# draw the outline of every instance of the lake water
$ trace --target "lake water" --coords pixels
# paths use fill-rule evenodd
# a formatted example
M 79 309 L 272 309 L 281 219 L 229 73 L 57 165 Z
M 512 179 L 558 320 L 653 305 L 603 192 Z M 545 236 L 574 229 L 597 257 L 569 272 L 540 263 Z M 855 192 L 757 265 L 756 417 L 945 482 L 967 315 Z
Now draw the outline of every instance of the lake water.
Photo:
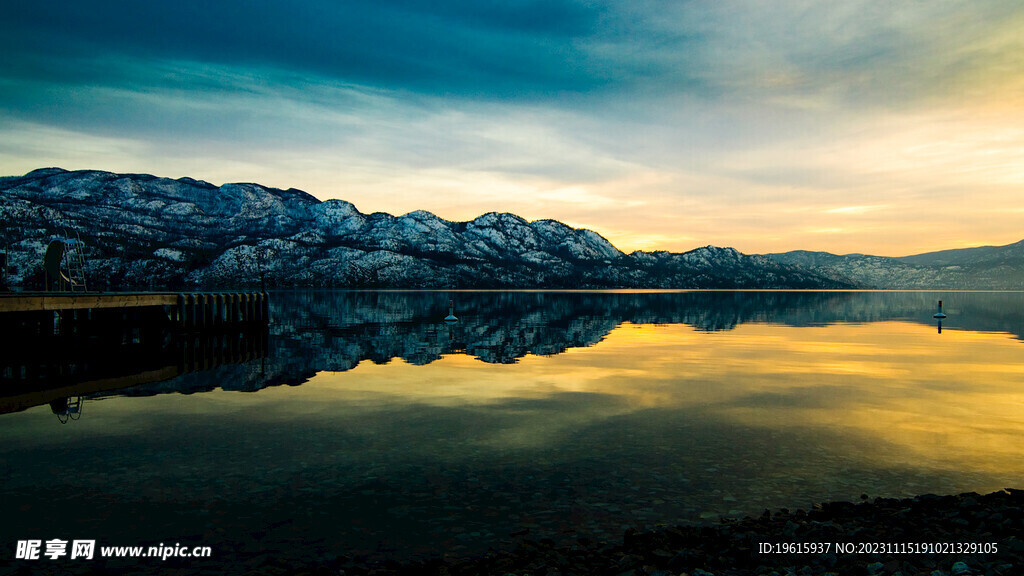
M 211 546 L 214 558 L 185 561 L 136 560 L 133 568 L 197 573 L 244 572 L 257 566 L 310 566 L 352 554 L 403 559 L 443 554 L 470 554 L 508 545 L 520 538 L 619 539 L 625 528 L 702 522 L 822 501 L 1019 488 L 1024 470 L 1024 293 L 740 292 L 673 292 L 285 292 L 272 295 L 272 325 L 257 354 L 225 355 L 204 370 L 125 376 L 136 388 L 91 387 L 73 418 L 46 404 L 0 415 L 0 568 L 51 567 L 83 572 L 88 560 L 13 560 L 17 540 L 92 539 L 100 545 L 144 546 L 176 543 Z M 940 328 L 932 317 L 940 298 L 948 317 Z M 459 323 L 443 323 L 452 298 Z

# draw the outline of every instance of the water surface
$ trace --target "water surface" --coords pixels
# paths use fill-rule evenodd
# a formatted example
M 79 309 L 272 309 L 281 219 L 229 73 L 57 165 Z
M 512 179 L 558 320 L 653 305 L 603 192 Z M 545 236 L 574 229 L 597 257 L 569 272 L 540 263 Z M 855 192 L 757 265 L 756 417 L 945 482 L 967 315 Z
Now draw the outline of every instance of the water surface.
M 79 419 L 62 424 L 48 405 L 0 415 L 3 562 L 25 566 L 12 558 L 17 539 L 90 538 L 101 544 L 144 545 L 178 542 L 212 546 L 215 558 L 167 564 L 141 559 L 136 568 L 195 572 L 312 565 L 348 555 L 400 558 L 475 553 L 523 538 L 618 539 L 625 528 L 705 521 L 822 501 L 998 489 L 1018 485 L 1023 473 L 1024 293 L 738 292 L 378 292 L 275 293 L 266 353 L 219 361 L 217 367 L 129 388 L 88 393 Z M 457 325 L 443 324 L 449 298 L 456 300 Z M 931 316 L 939 298 L 949 317 L 940 328 Z M 39 560 L 81 571 L 85 563 Z

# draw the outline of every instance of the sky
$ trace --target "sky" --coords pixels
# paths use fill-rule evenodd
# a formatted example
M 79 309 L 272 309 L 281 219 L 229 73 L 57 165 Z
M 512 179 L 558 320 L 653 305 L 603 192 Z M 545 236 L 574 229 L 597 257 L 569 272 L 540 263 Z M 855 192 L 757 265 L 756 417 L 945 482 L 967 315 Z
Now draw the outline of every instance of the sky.
M 709 244 L 757 254 L 799 249 L 898 256 L 951 248 L 1012 243 L 1024 237 L 1024 4 L 1017 0 L 872 1 L 440 0 L 178 0 L 174 2 L 19 0 L 6 3 L 0 23 L 0 176 L 53 166 L 299 188 L 321 199 L 347 199 L 363 212 L 406 213 L 420 208 L 459 222 L 493 211 L 515 213 L 529 220 L 550 218 L 597 231 L 622 250 L 685 250 Z

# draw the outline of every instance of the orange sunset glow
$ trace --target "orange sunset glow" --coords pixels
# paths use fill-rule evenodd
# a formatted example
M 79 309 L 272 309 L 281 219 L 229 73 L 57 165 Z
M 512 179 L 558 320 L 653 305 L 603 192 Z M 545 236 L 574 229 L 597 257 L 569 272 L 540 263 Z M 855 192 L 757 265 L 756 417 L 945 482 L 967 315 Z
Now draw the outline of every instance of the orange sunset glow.
M 602 2 L 553 6 L 529 25 L 497 13 L 458 19 L 441 9 L 362 6 L 309 21 L 303 13 L 280 15 L 270 3 L 256 3 L 243 13 L 217 8 L 229 28 L 186 7 L 150 6 L 146 15 L 99 5 L 80 14 L 22 6 L 0 22 L 5 59 L 0 71 L 0 175 L 19 175 L 44 166 L 192 177 L 216 183 L 245 182 L 304 190 L 321 199 L 347 199 L 364 213 L 426 210 L 450 221 L 465 221 L 491 211 L 515 213 L 529 220 L 553 219 L 597 231 L 622 250 L 688 250 L 709 244 L 755 253 L 807 250 L 899 256 L 943 249 L 1009 244 L 1024 238 L 1024 100 L 1024 10 L 1017 1 L 914 3 L 689 3 L 660 7 Z

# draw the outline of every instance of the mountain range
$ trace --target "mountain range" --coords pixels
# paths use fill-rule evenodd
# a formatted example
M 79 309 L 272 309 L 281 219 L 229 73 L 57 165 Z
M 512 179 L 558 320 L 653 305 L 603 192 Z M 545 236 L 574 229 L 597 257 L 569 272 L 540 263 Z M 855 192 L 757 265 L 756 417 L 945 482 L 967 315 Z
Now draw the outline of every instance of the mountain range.
M 682 253 L 637 251 L 625 254 L 594 231 L 573 228 L 553 220 L 527 221 L 513 214 L 491 212 L 467 222 L 451 222 L 421 210 L 398 216 L 383 213 L 363 214 L 345 200 L 321 201 L 304 192 L 246 184 L 215 185 L 191 178 L 169 179 L 146 175 L 44 168 L 22 176 L 0 177 L 0 220 L 4 255 L 2 280 L 7 287 L 38 289 L 44 284 L 43 255 L 54 238 L 80 239 L 85 253 L 85 276 L 90 290 L 158 288 L 167 289 L 244 287 L 453 288 L 872 288 L 1019 289 L 1024 287 L 1024 241 L 1006 246 L 943 251 L 900 258 L 798 251 L 779 254 L 747 255 L 730 248 L 708 246 Z

